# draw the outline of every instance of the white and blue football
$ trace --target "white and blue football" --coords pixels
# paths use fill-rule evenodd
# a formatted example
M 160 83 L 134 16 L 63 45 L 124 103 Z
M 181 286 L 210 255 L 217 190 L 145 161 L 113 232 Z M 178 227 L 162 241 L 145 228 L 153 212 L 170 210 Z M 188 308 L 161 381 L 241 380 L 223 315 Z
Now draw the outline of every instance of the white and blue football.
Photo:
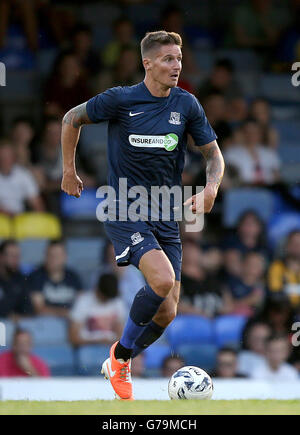
M 213 385 L 212 381 L 210 377 L 203 369 L 193 366 L 185 366 L 175 372 L 172 376 L 169 381 L 168 387 L 168 391 L 170 399 L 175 400 L 185 400 L 183 399 L 192 400 L 198 400 L 211 399 L 213 392 Z

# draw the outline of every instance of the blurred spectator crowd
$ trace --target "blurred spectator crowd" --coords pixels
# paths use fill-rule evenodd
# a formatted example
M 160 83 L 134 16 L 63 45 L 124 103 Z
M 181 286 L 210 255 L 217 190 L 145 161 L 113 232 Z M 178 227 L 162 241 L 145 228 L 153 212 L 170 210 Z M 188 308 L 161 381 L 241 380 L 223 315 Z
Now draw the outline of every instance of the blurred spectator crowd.
M 0 0 L 0 59 L 7 67 L 7 86 L 0 88 L 0 320 L 6 327 L 7 347 L 0 347 L 0 376 L 96 375 L 110 345 L 119 337 L 133 297 L 144 281 L 139 271 L 132 266 L 121 268 L 116 267 L 113 250 L 96 218 L 96 188 L 106 183 L 106 123 L 82 128 L 77 164 L 85 189 L 79 201 L 60 192 L 62 165 L 60 148 L 61 118 L 69 109 L 112 86 L 132 85 L 144 79 L 138 44 L 146 31 L 162 28 L 180 33 L 183 38 L 183 71 L 178 85 L 197 96 L 218 136 L 218 141 L 226 162 L 226 171 L 213 213 L 205 218 L 204 230 L 199 233 L 186 232 L 182 224 L 183 257 L 181 298 L 177 317 L 158 341 L 133 361 L 134 376 L 169 376 L 184 364 L 198 365 L 219 377 L 245 377 L 274 380 L 292 380 L 300 375 L 300 347 L 292 346 L 293 324 L 300 320 L 300 150 L 299 146 L 300 112 L 300 88 L 291 85 L 291 66 L 300 56 L 300 0 L 243 0 L 189 1 L 186 7 L 175 1 L 90 1 L 81 6 L 75 2 L 46 0 Z M 189 137 L 183 179 L 184 185 L 205 186 L 204 160 Z

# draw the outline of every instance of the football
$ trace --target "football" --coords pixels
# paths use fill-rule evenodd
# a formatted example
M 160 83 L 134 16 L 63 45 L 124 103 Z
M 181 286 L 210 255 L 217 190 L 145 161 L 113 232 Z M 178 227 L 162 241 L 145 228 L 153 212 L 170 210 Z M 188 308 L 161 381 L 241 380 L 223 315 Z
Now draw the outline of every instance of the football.
M 213 385 L 212 381 L 210 377 L 205 371 L 200 368 L 193 366 L 185 366 L 175 372 L 172 376 L 169 381 L 168 388 L 168 392 L 170 399 L 175 400 L 184 399 L 195 400 L 195 399 L 199 400 L 210 399 L 213 393 Z

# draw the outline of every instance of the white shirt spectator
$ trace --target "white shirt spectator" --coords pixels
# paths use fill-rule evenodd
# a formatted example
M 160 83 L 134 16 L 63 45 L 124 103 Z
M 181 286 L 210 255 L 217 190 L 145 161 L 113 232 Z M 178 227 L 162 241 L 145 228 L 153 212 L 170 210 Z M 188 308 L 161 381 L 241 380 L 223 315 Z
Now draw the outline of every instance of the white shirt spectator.
M 256 353 L 251 351 L 245 350 L 246 351 L 241 351 L 238 356 L 238 373 L 242 374 L 246 376 L 250 377 L 253 372 L 257 366 L 258 366 L 264 362 L 264 357 Z
M 299 380 L 298 371 L 288 363 L 283 363 L 277 371 L 272 370 L 267 361 L 263 361 L 263 362 L 253 370 L 251 377 L 253 379 L 260 380 L 264 380 L 272 382 L 279 382 L 294 381 Z
M 71 318 L 74 322 L 81 323 L 82 327 L 80 333 L 82 339 L 89 340 L 99 340 L 103 339 L 114 340 L 118 338 L 113 330 L 116 322 L 124 323 L 125 319 L 125 312 L 126 312 L 124 304 L 120 297 L 110 299 L 105 302 L 101 302 L 97 297 L 94 291 L 90 291 L 79 296 L 71 312 Z
M 39 192 L 37 184 L 34 178 L 28 170 L 17 165 L 15 165 L 7 176 L 0 172 L 0 208 L 3 208 L 9 212 L 16 214 L 23 212 L 25 209 L 25 201 L 31 198 L 38 196 Z
M 234 146 L 224 153 L 225 162 L 237 168 L 239 172 L 242 181 L 248 183 L 256 183 L 256 163 L 252 155 L 245 146 Z M 280 161 L 277 154 L 274 150 L 258 145 L 257 145 L 256 149 L 263 182 L 266 184 L 271 184 L 276 180 L 274 175 L 280 168 Z

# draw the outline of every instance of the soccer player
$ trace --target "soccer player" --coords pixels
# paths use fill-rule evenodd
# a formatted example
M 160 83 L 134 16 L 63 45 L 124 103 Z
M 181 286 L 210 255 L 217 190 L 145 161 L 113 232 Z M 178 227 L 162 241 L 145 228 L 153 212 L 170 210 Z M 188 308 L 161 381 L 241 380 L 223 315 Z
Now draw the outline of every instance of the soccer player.
M 200 146 L 207 163 L 206 168 L 207 182 L 203 192 L 193 196 L 186 201 L 193 213 L 199 212 L 199 194 L 204 198 L 204 213 L 210 213 L 224 172 L 224 161 L 216 141 L 216 136 L 207 119 L 196 97 L 176 86 L 182 68 L 181 37 L 177 33 L 161 31 L 147 33 L 141 42 L 141 51 L 145 74 L 144 81 L 133 86 L 111 88 L 69 111 L 63 118 L 62 140 L 63 162 L 62 191 L 79 198 L 83 188 L 83 183 L 76 173 L 75 162 L 75 153 L 81 126 L 87 124 L 108 121 L 108 157 L 109 173 L 108 184 L 118 191 L 120 178 L 127 178 L 127 189 L 137 186 L 143 186 L 151 198 L 151 186 L 166 186 L 170 188 L 181 184 L 181 174 L 183 170 L 187 133 L 191 134 L 197 146 Z M 116 221 L 109 220 L 104 223 L 106 231 L 114 246 L 118 266 L 133 264 L 143 273 L 147 283 L 135 296 L 122 336 L 111 348 L 109 358 L 102 364 L 102 373 L 109 379 L 118 399 L 133 400 L 132 385 L 130 371 L 131 359 L 159 338 L 167 326 L 175 318 L 179 297 L 181 262 L 181 245 L 177 220 L 163 220 L 160 213 L 160 220 L 150 219 L 137 221 L 120 219 Z M 119 192 L 115 202 L 118 214 L 122 207 Z M 167 138 L 172 138 L 170 147 Z M 159 213 L 164 205 L 159 204 Z M 134 201 L 128 198 L 128 205 Z

